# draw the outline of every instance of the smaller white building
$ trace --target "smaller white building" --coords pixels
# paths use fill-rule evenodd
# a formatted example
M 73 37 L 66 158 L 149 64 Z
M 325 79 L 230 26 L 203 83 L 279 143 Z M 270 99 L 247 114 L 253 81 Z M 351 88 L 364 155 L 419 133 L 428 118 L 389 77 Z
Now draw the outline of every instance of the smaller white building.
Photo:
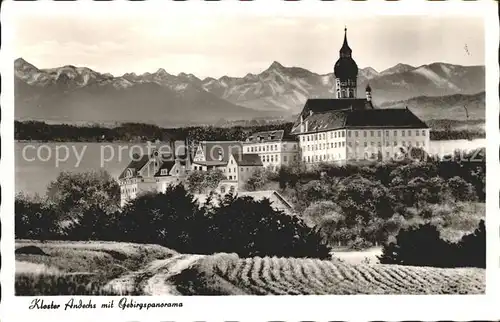
M 246 183 L 251 176 L 259 169 L 263 170 L 264 168 L 261 159 L 258 154 L 232 154 L 229 159 L 226 169 L 226 178 L 237 182 L 238 190 L 243 190 Z
M 293 163 L 299 161 L 299 142 L 293 137 L 287 137 L 284 130 L 275 130 L 277 131 L 258 132 L 249 136 L 243 144 L 243 153 L 248 154 L 258 154 L 262 162 L 264 167 L 275 170 L 284 165 L 288 165 Z
M 243 149 L 242 143 L 238 141 L 201 141 L 195 150 L 195 154 L 191 165 L 190 170 L 197 171 L 206 171 L 218 169 L 224 172 L 226 171 L 226 166 L 232 153 L 242 153 Z

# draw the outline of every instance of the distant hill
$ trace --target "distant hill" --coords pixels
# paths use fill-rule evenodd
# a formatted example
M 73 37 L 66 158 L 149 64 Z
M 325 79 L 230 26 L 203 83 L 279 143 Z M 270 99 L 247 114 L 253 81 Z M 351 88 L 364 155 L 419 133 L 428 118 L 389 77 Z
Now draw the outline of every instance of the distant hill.
M 269 110 L 282 109 L 295 113 L 299 112 L 308 98 L 324 98 L 333 97 L 334 77 L 332 73 L 320 75 L 299 67 L 285 67 L 277 62 L 273 62 L 266 70 L 259 74 L 248 74 L 242 78 L 224 76 L 218 79 L 209 79 L 203 80 L 203 88 L 212 93 L 233 103 L 249 107 Z M 440 63 L 435 63 L 418 67 L 402 64 L 398 64 L 379 73 L 371 67 L 360 69 L 358 75 L 358 97 L 365 97 L 365 87 L 369 83 L 373 91 L 372 96 L 375 103 L 383 103 L 388 101 L 403 100 L 418 96 L 439 96 L 457 94 L 474 94 L 485 90 L 485 73 L 484 66 L 463 66 Z
M 193 124 L 223 124 L 253 120 L 289 120 L 301 110 L 307 98 L 333 97 L 333 74 L 320 75 L 299 67 L 285 67 L 278 62 L 274 62 L 260 74 L 248 74 L 243 78 L 224 76 L 217 79 L 208 77 L 202 80 L 194 75 L 182 73 L 174 76 L 161 68 L 155 72 L 142 74 L 128 73 L 121 76 L 115 76 L 106 73 L 102 74 L 85 67 L 66 66 L 47 69 L 40 69 L 20 58 L 15 61 L 15 117 L 19 120 L 32 119 L 71 123 L 93 123 L 134 122 L 153 123 L 163 126 L 179 126 Z M 485 66 L 463 66 L 440 63 L 434 63 L 417 67 L 400 64 L 380 72 L 370 67 L 360 69 L 358 79 L 358 97 L 364 97 L 364 87 L 369 83 L 373 91 L 372 96 L 375 103 L 381 107 L 403 105 L 405 101 L 419 110 L 423 108 L 421 104 L 430 108 L 432 112 L 421 112 L 424 117 L 439 118 L 456 118 L 459 112 L 460 99 L 453 101 L 452 96 L 458 94 L 464 102 L 482 104 L 484 115 Z M 442 103 L 442 109 L 434 108 Z M 472 94 L 479 95 L 477 100 Z M 452 109 L 444 108 L 453 105 Z
M 182 81 L 182 76 L 171 79 L 168 74 L 161 70 L 153 74 L 148 74 L 133 82 L 132 76 L 118 77 L 98 73 L 89 69 L 70 66 L 46 70 L 41 70 L 22 60 L 17 60 L 15 64 L 16 68 L 15 91 L 15 119 L 33 119 L 66 122 L 131 122 L 136 121 L 159 124 L 166 126 L 170 125 L 212 123 L 221 121 L 247 119 L 259 117 L 278 117 L 280 113 L 260 111 L 236 105 L 205 90 L 190 80 Z
M 484 121 L 485 117 L 485 92 L 481 92 L 476 94 L 470 95 L 457 94 L 437 97 L 425 96 L 421 96 L 405 100 L 386 102 L 376 106 L 380 108 L 401 108 L 408 107 L 418 116 L 423 120 L 440 119 L 448 119 L 464 121 L 480 120 Z

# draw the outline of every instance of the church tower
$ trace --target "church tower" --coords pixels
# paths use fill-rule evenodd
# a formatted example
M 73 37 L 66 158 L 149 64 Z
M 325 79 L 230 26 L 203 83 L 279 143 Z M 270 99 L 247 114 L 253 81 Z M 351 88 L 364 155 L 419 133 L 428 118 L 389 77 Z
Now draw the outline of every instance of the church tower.
M 340 56 L 334 66 L 335 84 L 336 99 L 352 98 L 356 98 L 357 87 L 357 83 L 358 67 L 356 63 L 352 58 L 352 51 L 348 44 L 347 39 L 347 28 L 345 28 L 345 32 L 344 41 L 342 46 L 340 50 Z

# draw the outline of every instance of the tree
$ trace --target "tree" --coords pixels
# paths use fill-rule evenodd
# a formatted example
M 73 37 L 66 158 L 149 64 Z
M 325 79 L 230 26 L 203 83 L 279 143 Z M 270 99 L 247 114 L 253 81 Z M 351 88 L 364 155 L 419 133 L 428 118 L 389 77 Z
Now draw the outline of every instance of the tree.
M 279 185 L 282 190 L 288 187 L 294 188 L 299 182 L 302 177 L 308 173 L 305 164 L 299 161 L 289 165 L 284 165 L 280 167 L 278 171 L 278 175 Z
M 80 214 L 70 226 L 66 228 L 66 234 L 70 240 L 119 240 L 120 236 L 117 236 L 118 230 L 116 226 L 117 213 L 107 213 L 99 206 L 93 205 L 89 208 L 84 210 L 82 214 Z
M 346 218 L 347 223 L 351 225 L 355 223 L 368 223 L 373 217 L 390 218 L 394 213 L 394 197 L 387 188 L 377 181 L 371 181 L 365 178 L 358 176 L 352 176 L 344 179 L 340 182 L 337 188 L 336 203 L 341 207 Z
M 420 226 L 401 229 L 396 237 L 396 242 L 384 245 L 382 255 L 378 257 L 381 264 L 392 264 L 416 266 L 455 267 L 454 251 L 453 246 L 440 238 L 440 234 L 436 227 L 430 224 L 426 224 Z
M 104 171 L 91 171 L 89 172 L 76 173 L 68 172 L 61 172 L 55 181 L 53 181 L 48 185 L 46 193 L 48 200 L 54 203 L 57 207 L 60 213 L 66 215 L 70 218 L 79 216 L 92 207 L 97 206 L 101 207 L 107 214 L 118 210 L 120 205 L 120 188 L 118 184 L 108 172 Z
M 187 178 L 187 182 L 188 190 L 193 193 L 202 193 L 208 190 L 210 191 L 216 189 L 221 181 L 226 178 L 223 172 L 217 168 L 213 170 L 205 171 L 193 171 L 189 174 Z
M 323 180 L 313 180 L 303 185 L 299 188 L 300 194 L 302 199 L 306 200 L 310 203 L 321 200 L 327 200 L 333 198 L 333 191 L 328 183 Z
M 248 179 L 245 185 L 245 189 L 249 191 L 253 191 L 260 190 L 269 182 L 268 178 L 268 174 L 266 170 L 259 168 L 257 168 Z
M 219 184 L 222 180 L 226 179 L 226 177 L 223 172 L 219 169 L 215 169 L 207 172 L 205 177 L 204 180 L 203 184 L 206 189 L 213 190 L 217 188 Z
M 198 232 L 206 229 L 198 227 L 203 223 L 194 221 L 199 210 L 198 204 L 194 199 L 193 195 L 187 192 L 181 184 L 176 186 L 168 186 L 164 193 L 147 193 L 135 199 L 125 206 L 117 224 L 117 229 L 121 232 L 122 236 L 126 241 L 144 243 L 155 243 L 176 249 L 182 252 L 197 252 L 192 247 L 192 239 Z
M 460 255 L 456 257 L 460 260 L 459 261 L 457 266 L 470 267 L 475 267 L 486 268 L 486 237 L 485 224 L 484 220 L 481 220 L 477 228 L 474 232 L 470 234 L 464 235 L 458 245 L 459 250 L 458 251 Z
M 18 195 L 15 200 L 15 237 L 17 238 L 38 239 L 42 241 L 60 236 L 60 217 L 53 204 L 38 200 L 31 199 L 24 196 Z
M 460 201 L 472 201 L 477 199 L 476 192 L 472 184 L 468 183 L 463 179 L 457 176 L 455 176 L 447 180 L 447 185 L 449 186 L 451 193 L 455 200 Z
M 243 257 L 266 256 L 301 257 L 330 258 L 330 250 L 317 230 L 310 228 L 299 218 L 295 216 L 290 216 L 272 207 L 270 201 L 266 199 L 257 201 L 250 197 L 240 197 L 228 196 L 219 200 L 220 206 L 215 208 L 211 213 L 205 214 L 208 219 L 209 227 L 206 232 L 204 243 L 200 247 L 204 247 L 204 253 L 223 252 L 234 252 Z
M 344 220 L 344 216 L 342 213 L 342 209 L 332 201 L 319 201 L 310 205 L 303 213 L 302 217 L 305 223 L 311 227 L 317 226 L 320 228 L 326 223 L 330 224 L 339 222 Z
M 187 184 L 188 190 L 193 193 L 202 193 L 203 189 L 203 183 L 205 176 L 204 172 L 195 170 L 196 171 L 191 171 L 186 180 Z

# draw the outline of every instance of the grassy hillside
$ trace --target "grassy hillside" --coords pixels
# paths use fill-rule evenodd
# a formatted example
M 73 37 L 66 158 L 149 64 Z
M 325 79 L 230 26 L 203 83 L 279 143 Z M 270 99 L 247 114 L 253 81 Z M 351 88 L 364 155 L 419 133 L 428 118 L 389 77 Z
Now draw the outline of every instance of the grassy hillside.
M 114 293 L 104 291 L 103 287 L 109 280 L 138 269 L 144 265 L 156 259 L 162 259 L 172 257 L 176 252 L 157 245 L 105 242 L 65 242 L 53 241 L 41 243 L 37 241 L 21 240 L 16 240 L 16 295 L 49 295 L 70 294 L 89 295 L 110 294 Z M 135 293 L 132 289 L 130 293 Z

